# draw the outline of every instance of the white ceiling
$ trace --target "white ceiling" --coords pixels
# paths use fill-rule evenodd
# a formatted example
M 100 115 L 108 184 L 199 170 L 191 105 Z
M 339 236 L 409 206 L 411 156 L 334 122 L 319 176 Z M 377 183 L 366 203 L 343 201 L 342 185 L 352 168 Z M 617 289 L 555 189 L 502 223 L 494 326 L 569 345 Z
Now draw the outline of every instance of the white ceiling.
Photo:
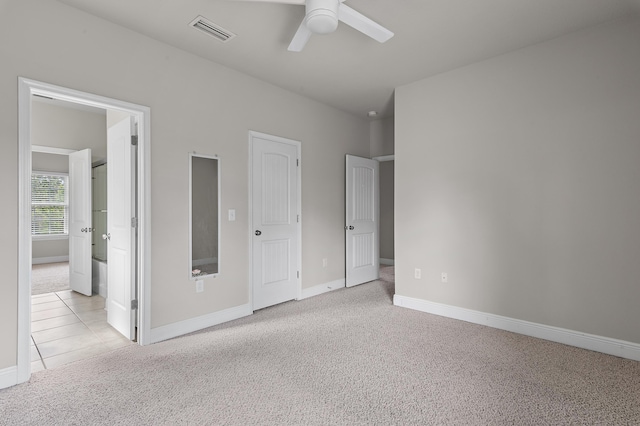
M 313 37 L 301 53 L 288 52 L 287 48 L 304 15 L 304 6 L 227 0 L 58 0 L 64 3 L 197 55 L 273 84 L 365 118 L 368 111 L 375 110 L 382 116 L 393 115 L 393 93 L 395 87 L 587 27 L 640 12 L 640 0 L 347 0 L 348 5 L 395 32 L 395 37 L 381 45 L 342 23 L 334 34 Z M 222 43 L 187 25 L 200 14 L 238 36 L 227 43 Z

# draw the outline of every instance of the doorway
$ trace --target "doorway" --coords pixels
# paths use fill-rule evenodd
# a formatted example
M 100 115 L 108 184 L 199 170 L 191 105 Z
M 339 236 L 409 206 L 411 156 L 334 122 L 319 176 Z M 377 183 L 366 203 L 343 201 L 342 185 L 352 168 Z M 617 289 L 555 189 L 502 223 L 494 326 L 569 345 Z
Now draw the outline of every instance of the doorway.
M 150 280 L 150 160 L 149 149 L 150 109 L 146 107 L 27 79 L 20 78 L 18 83 L 19 87 L 19 217 L 18 278 L 19 282 L 18 295 L 18 331 L 17 382 L 21 383 L 29 379 L 31 372 L 31 308 L 31 270 L 32 256 L 31 233 L 31 156 L 32 134 L 31 124 L 32 116 L 32 96 L 37 95 L 81 105 L 118 111 L 134 117 L 139 124 L 137 142 L 138 156 L 134 159 L 137 170 L 135 184 L 136 194 L 134 202 L 137 207 L 137 213 L 131 224 L 135 223 L 138 237 L 132 255 L 133 260 L 138 266 L 134 273 L 134 281 L 137 285 L 137 299 L 130 300 L 132 309 L 137 305 L 136 317 L 138 324 L 138 343 L 143 345 L 148 343 L 150 328 L 149 284 Z

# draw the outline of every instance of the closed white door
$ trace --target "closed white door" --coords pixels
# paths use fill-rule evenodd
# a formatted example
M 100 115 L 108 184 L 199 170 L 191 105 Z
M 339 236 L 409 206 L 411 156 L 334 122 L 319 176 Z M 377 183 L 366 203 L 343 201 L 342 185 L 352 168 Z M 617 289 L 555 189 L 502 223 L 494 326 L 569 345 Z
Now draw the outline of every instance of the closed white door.
M 379 278 L 379 165 L 378 161 L 354 156 L 346 155 L 346 221 L 345 225 L 346 239 L 346 286 L 348 287 L 375 280 Z
M 130 339 L 135 339 L 135 311 L 132 307 L 132 302 L 135 298 L 135 233 L 136 229 L 132 220 L 135 216 L 134 204 L 135 184 L 134 164 L 135 154 L 135 147 L 132 143 L 132 136 L 135 130 L 133 118 L 128 117 L 108 129 L 107 140 L 107 233 L 104 237 L 108 239 L 107 258 L 107 322 L 126 337 Z
M 299 182 L 298 175 L 299 143 L 252 132 L 250 141 L 252 174 L 251 188 L 252 206 L 251 220 L 252 226 L 252 273 L 253 309 L 256 310 L 297 298 L 300 286 L 299 281 Z
M 91 163 L 91 149 L 86 149 L 69 154 L 69 274 L 70 286 L 72 290 L 88 296 L 92 296 L 92 265 L 91 261 L 92 253 L 92 213 L 91 202 L 92 198 Z

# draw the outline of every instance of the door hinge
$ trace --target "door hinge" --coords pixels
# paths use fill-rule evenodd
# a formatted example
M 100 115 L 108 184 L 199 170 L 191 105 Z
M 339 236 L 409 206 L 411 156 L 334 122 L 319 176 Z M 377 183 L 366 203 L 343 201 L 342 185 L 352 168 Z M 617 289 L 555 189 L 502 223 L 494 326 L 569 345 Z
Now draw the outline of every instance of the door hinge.
M 301 272 L 297 271 L 297 276 L 298 280 L 300 277 L 300 273 Z
M 137 146 L 138 142 L 138 136 L 136 135 L 132 135 L 131 138 L 131 145 L 133 146 Z
M 297 217 L 297 221 L 299 224 L 300 220 L 300 216 L 298 213 Z
M 131 310 L 135 310 L 138 309 L 138 300 L 136 299 L 137 300 L 132 300 L 131 303 Z
M 131 220 L 131 227 L 133 228 L 137 228 L 138 224 L 138 221 L 137 217 L 132 217 Z
M 296 159 L 296 164 L 299 168 L 299 159 Z

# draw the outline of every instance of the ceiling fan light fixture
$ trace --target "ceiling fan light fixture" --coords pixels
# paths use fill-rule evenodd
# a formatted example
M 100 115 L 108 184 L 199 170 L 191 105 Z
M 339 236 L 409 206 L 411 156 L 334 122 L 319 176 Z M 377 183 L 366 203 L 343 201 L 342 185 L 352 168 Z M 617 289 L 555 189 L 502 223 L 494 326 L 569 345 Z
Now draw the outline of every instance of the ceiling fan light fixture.
M 333 32 L 337 29 L 338 23 L 338 7 L 341 1 L 337 0 L 307 0 L 306 6 L 305 25 L 313 34 L 328 34 Z

